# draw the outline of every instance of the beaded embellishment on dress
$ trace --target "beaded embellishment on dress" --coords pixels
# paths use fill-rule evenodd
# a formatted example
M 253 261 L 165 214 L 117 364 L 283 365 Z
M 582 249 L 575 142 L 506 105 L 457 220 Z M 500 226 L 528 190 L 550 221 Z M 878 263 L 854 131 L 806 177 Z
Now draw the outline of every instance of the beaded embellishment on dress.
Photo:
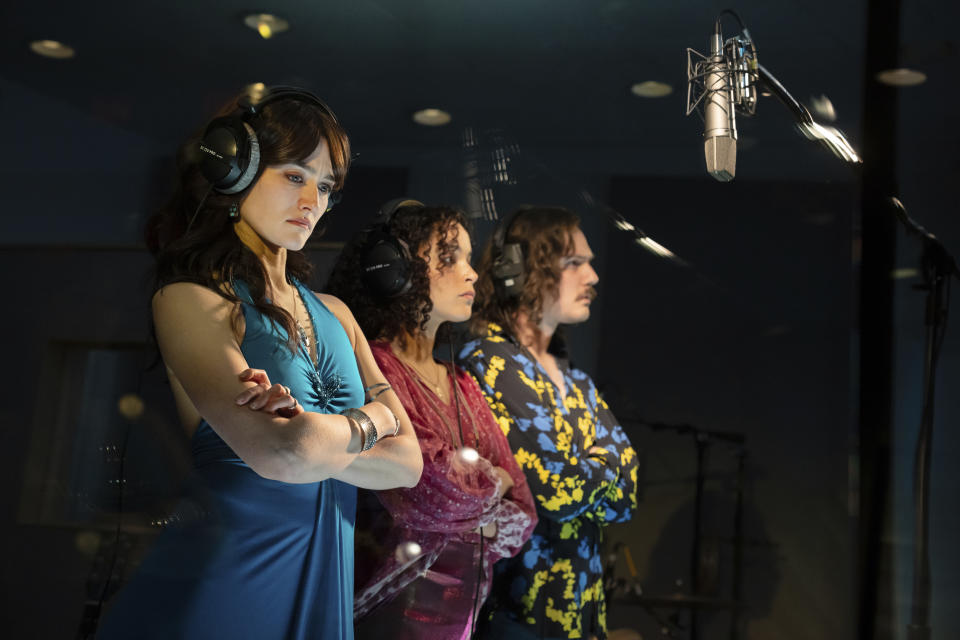
M 295 319 L 299 336 L 298 345 L 300 350 L 309 364 L 307 371 L 311 381 L 311 401 L 323 410 L 343 387 L 344 379 L 338 370 L 323 378 L 319 370 L 319 364 L 314 362 L 309 350 L 310 338 L 300 322 Z M 315 332 L 316 322 L 308 306 L 303 304 Z M 295 286 L 299 286 L 299 282 L 295 282 Z
M 323 380 L 318 371 L 313 367 L 311 377 L 312 396 L 311 400 L 321 408 L 325 408 L 340 390 L 343 384 L 343 379 L 339 372 L 335 372 Z

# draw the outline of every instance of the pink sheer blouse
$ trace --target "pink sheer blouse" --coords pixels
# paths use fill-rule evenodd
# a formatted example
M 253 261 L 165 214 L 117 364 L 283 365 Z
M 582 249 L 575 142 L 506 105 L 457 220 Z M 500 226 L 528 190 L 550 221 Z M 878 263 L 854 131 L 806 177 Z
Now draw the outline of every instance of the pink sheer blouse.
M 357 545 L 368 550 L 358 560 L 358 586 L 354 606 L 359 639 L 389 630 L 391 639 L 422 637 L 442 639 L 467 639 L 479 607 L 489 594 L 493 562 L 516 554 L 531 534 L 537 520 L 533 497 L 504 436 L 474 379 L 462 369 L 455 368 L 460 417 L 458 424 L 457 399 L 451 394 L 447 405 L 394 353 L 388 343 L 375 342 L 370 345 L 379 367 L 405 407 L 418 437 L 425 465 L 418 486 L 376 492 L 377 499 L 389 515 L 388 531 L 365 531 L 362 517 L 358 523 L 357 537 L 371 543 Z M 500 483 L 493 467 L 503 467 L 515 484 L 501 500 Z M 477 529 L 496 522 L 496 536 L 482 539 Z

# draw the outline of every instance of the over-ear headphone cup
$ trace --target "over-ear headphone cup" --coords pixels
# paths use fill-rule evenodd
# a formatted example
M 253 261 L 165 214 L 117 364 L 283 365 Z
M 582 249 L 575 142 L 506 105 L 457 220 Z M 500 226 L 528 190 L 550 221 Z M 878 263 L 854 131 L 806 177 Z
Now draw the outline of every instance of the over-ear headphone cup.
M 199 168 L 204 177 L 211 183 L 216 191 L 226 194 L 235 194 L 249 186 L 256 174 L 260 161 L 260 146 L 254 130 L 247 122 L 235 117 L 216 118 L 207 128 L 199 144 L 200 156 Z
M 496 288 L 502 297 L 509 298 L 519 297 L 522 293 L 525 281 L 523 249 L 519 243 L 508 243 L 501 247 L 493 263 L 491 271 L 494 279 Z
M 390 298 L 404 294 L 410 289 L 411 283 L 409 277 L 409 261 L 406 257 L 404 247 L 398 244 L 396 240 L 384 234 L 377 234 L 377 238 L 371 238 L 369 248 L 362 254 L 361 261 L 362 279 L 366 287 L 378 297 Z
M 235 194 L 245 189 L 251 184 L 255 177 L 259 168 L 260 162 L 260 148 L 259 141 L 253 128 L 244 121 L 244 126 L 248 134 L 247 140 L 248 148 L 248 159 L 244 170 L 233 186 L 225 186 L 219 189 L 223 194 Z
M 366 235 L 360 250 L 360 264 L 364 285 L 378 298 L 392 298 L 405 294 L 411 287 L 410 273 L 411 253 L 406 243 L 389 232 L 390 222 L 398 211 L 406 207 L 422 208 L 424 203 L 404 197 L 394 199 L 381 206 L 374 225 L 365 231 Z
M 260 146 L 255 130 L 247 121 L 260 116 L 265 106 L 279 100 L 295 100 L 314 105 L 332 121 L 337 124 L 337 118 L 328 105 L 311 92 L 296 87 L 278 86 L 272 88 L 255 104 L 249 95 L 238 98 L 236 112 L 232 115 L 217 117 L 209 123 L 198 145 L 199 167 L 202 174 L 218 193 L 235 194 L 247 188 L 257 175 L 260 163 Z

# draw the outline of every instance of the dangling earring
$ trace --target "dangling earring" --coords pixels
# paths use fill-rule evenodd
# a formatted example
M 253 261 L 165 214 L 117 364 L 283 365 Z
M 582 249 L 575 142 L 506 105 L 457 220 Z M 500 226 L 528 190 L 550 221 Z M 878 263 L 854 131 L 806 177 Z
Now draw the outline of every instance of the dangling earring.
M 239 218 L 239 212 L 237 203 L 231 203 L 228 210 L 228 218 L 231 220 L 235 220 Z

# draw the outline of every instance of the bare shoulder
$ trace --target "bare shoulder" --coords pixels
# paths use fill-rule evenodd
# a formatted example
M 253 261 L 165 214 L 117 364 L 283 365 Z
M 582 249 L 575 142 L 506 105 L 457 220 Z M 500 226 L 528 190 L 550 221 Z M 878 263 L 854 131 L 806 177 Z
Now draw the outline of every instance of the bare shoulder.
M 179 282 L 167 285 L 157 291 L 152 298 L 153 317 L 158 330 L 162 331 L 166 328 L 199 327 L 212 325 L 228 327 L 234 332 L 242 331 L 242 317 L 237 315 L 238 305 L 224 297 L 218 292 L 199 284 L 187 282 Z
M 356 336 L 359 330 L 356 320 L 348 306 L 341 300 L 335 296 L 328 294 L 313 292 L 319 301 L 336 317 L 343 327 L 355 349 L 356 347 Z
M 198 305 L 200 309 L 207 311 L 217 307 L 230 307 L 234 305 L 218 293 L 209 288 L 199 284 L 190 282 L 176 282 L 165 286 L 154 293 L 152 301 L 154 312 L 178 307 Z

